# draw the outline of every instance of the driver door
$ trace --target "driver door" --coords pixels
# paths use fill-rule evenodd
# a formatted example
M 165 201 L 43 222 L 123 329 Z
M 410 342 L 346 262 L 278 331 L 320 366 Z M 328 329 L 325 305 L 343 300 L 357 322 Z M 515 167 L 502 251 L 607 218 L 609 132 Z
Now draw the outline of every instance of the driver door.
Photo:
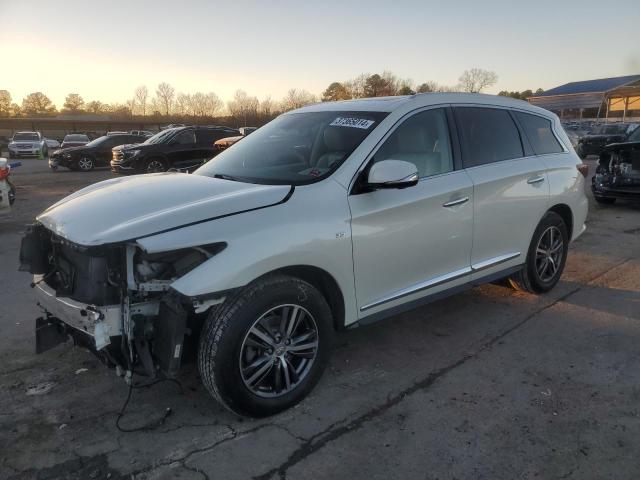
M 436 108 L 422 111 L 405 119 L 385 140 L 369 161 L 374 162 L 389 159 L 409 161 L 416 165 L 420 178 L 417 185 L 402 189 L 384 189 L 350 194 L 349 201 L 352 217 L 352 233 L 355 285 L 360 318 L 427 296 L 466 281 L 471 270 L 470 265 L 473 219 L 473 184 L 465 171 L 454 169 L 454 159 L 446 108 Z

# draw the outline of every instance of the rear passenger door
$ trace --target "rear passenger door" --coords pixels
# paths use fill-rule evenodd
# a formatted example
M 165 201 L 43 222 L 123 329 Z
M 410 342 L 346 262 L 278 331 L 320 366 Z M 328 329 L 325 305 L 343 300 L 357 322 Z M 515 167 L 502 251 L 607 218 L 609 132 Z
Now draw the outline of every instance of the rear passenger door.
M 170 141 L 169 150 L 167 155 L 169 162 L 169 168 L 186 168 L 193 165 L 201 155 L 197 148 L 195 132 L 194 129 L 187 129 L 180 132 Z
M 476 279 L 509 267 L 524 263 L 533 233 L 540 219 L 548 207 L 549 187 L 544 164 L 533 152 L 527 140 L 521 132 L 512 114 L 508 109 L 480 106 L 459 106 L 454 109 L 461 145 L 464 167 L 473 182 L 474 196 L 474 221 L 471 265 Z

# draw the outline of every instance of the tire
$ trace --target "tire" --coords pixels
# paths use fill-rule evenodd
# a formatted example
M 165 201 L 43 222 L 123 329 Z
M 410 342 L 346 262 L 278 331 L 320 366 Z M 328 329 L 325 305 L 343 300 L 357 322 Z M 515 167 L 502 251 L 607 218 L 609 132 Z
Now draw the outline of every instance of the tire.
M 616 202 L 616 198 L 609 197 L 595 196 L 594 195 L 595 200 L 600 204 L 603 204 L 608 205 L 613 204 Z
M 561 216 L 554 212 L 547 212 L 538 225 L 535 231 L 528 251 L 525 265 L 523 269 L 509 278 L 509 284 L 516 290 L 537 294 L 550 291 L 558 282 L 563 272 L 567 256 L 569 239 L 567 228 Z M 545 248 L 550 238 L 553 249 Z M 547 253 L 538 253 L 538 246 Z M 558 237 L 562 242 L 559 248 L 557 245 Z M 547 268 L 541 272 L 546 261 Z M 552 236 L 548 237 L 550 230 Z
M 14 204 L 16 196 L 16 192 L 15 187 L 11 182 L 7 180 L 9 186 L 9 190 L 8 197 L 10 206 Z
M 79 159 L 76 163 L 77 169 L 81 171 L 87 172 L 93 170 L 95 166 L 95 163 L 93 158 L 89 156 L 84 156 Z
M 297 278 L 283 275 L 270 275 L 256 281 L 226 299 L 223 304 L 211 312 L 201 333 L 198 354 L 199 370 L 203 383 L 211 395 L 225 407 L 236 414 L 257 417 L 272 415 L 297 404 L 311 391 L 321 377 L 328 359 L 333 332 L 331 311 L 324 297 L 311 285 Z M 294 326 L 292 332 L 287 334 L 288 325 Z M 290 322 L 280 323 L 283 318 L 288 318 Z M 284 365 L 288 365 L 286 377 Z M 261 336 L 253 334 L 256 329 Z M 314 347 L 304 348 L 315 343 Z
M 163 159 L 159 158 L 150 158 L 145 162 L 144 167 L 144 173 L 153 173 L 164 172 L 168 169 L 167 164 Z

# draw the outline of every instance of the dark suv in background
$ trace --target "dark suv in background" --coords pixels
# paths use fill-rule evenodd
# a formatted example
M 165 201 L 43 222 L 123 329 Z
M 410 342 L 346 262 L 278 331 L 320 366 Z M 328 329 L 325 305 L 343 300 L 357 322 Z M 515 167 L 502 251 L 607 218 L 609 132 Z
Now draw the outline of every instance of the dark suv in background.
M 171 168 L 182 170 L 188 170 L 198 166 L 215 155 L 214 142 L 222 138 L 240 134 L 239 130 L 226 127 L 185 126 L 163 130 L 140 144 L 117 147 L 112 150 L 111 170 L 117 173 L 149 173 L 166 171 Z
M 585 159 L 589 155 L 600 155 L 606 145 L 613 143 L 625 142 L 628 137 L 638 125 L 629 123 L 613 123 L 598 126 L 593 130 L 579 139 L 577 144 L 576 151 L 581 159 Z
M 112 155 L 112 148 L 128 144 L 135 144 L 145 141 L 146 137 L 140 135 L 122 134 L 116 134 L 102 136 L 82 146 L 72 147 L 59 149 L 53 152 L 49 158 L 49 167 L 55 171 L 61 166 L 74 170 L 89 171 L 96 167 L 104 166 L 108 166 Z

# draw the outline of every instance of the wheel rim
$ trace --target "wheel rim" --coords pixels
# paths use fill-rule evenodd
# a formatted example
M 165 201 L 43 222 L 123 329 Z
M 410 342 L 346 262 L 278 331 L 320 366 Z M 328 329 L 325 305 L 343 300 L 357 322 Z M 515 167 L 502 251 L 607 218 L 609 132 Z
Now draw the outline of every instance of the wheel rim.
M 92 168 L 93 164 L 92 160 L 90 158 L 84 157 L 79 160 L 78 164 L 81 170 L 89 170 Z
M 318 348 L 318 331 L 315 319 L 303 306 L 292 304 L 286 304 L 270 309 L 254 322 L 246 334 L 241 345 L 239 363 L 241 377 L 244 384 L 253 394 L 262 397 L 279 397 L 292 391 L 306 378 L 317 356 Z
M 542 234 L 538 242 L 536 250 L 536 271 L 541 281 L 548 282 L 552 280 L 558 272 L 564 255 L 564 241 L 560 230 L 555 226 L 549 226 Z
M 150 173 L 160 172 L 164 171 L 164 165 L 161 161 L 157 160 L 153 160 L 148 163 L 147 168 L 147 172 Z

